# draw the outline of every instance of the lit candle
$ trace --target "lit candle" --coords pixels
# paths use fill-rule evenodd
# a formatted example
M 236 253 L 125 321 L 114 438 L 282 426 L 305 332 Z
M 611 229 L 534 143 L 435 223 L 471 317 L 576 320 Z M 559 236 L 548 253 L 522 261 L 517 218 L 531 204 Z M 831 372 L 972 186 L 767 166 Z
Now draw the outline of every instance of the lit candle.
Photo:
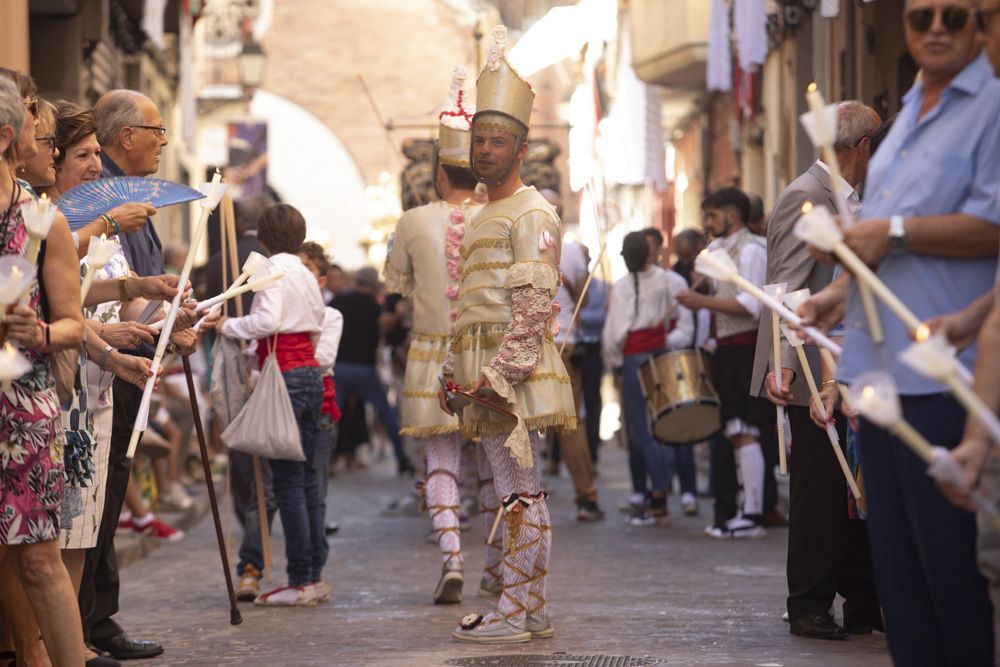
M 785 305 L 771 296 L 739 274 L 737 267 L 726 251 L 719 249 L 710 251 L 706 249 L 701 252 L 696 259 L 695 266 L 696 271 L 716 280 L 732 282 L 766 306 L 777 313 L 785 320 L 800 328 L 820 345 L 827 348 L 834 354 L 839 356 L 841 352 L 841 347 L 822 332 L 811 326 L 802 326 L 802 319 Z
M 839 435 L 824 406 L 803 346 L 805 341 L 787 326 L 783 326 L 782 331 L 795 350 L 812 398 L 816 405 L 818 413 L 825 423 L 825 429 L 830 443 L 850 489 L 856 500 L 861 498 L 861 493 L 840 446 Z
M 777 312 L 772 310 L 772 346 L 773 364 L 775 383 L 780 392 L 784 389 L 783 385 L 782 368 L 780 349 L 780 318 Z M 785 413 L 784 406 L 776 405 L 776 425 L 779 454 L 779 471 L 781 475 L 787 475 L 787 445 L 785 437 Z M 787 283 L 779 283 L 777 284 L 765 285 L 764 289 L 766 293 L 780 301 L 787 287 Z
M 25 228 L 29 238 L 29 243 L 26 252 L 26 259 L 32 266 L 36 264 L 41 242 L 47 237 L 58 211 L 51 203 L 47 196 L 43 194 L 37 199 L 27 204 L 22 210 L 22 216 Z M 30 280 L 28 286 L 24 287 L 20 297 L 26 302 L 30 295 Z
M 230 286 L 227 291 L 240 286 L 253 274 L 259 271 L 265 267 L 272 267 L 273 265 L 270 260 L 263 255 L 255 251 L 251 251 L 243 265 L 241 274 Z M 195 325 L 195 330 L 200 331 L 205 320 L 216 312 L 222 308 L 221 302 L 212 306 L 206 314 Z
M 836 136 L 837 104 L 827 105 L 814 82 L 807 89 L 807 101 L 811 112 L 802 115 L 800 119 L 815 147 L 820 148 L 824 163 L 829 169 L 834 198 L 846 229 L 854 226 L 854 214 L 850 204 L 834 146 Z M 859 290 L 873 342 L 881 344 L 884 340 L 884 335 L 870 288 L 860 284 Z
M 5 391 L 9 389 L 11 382 L 21 377 L 31 369 L 32 365 L 30 361 L 13 347 L 10 342 L 6 342 L 0 350 L 0 387 Z
M 843 241 L 843 234 L 827 208 L 821 205 L 815 207 L 808 203 L 803 208 L 803 214 L 795 225 L 794 232 L 798 238 L 826 252 L 833 252 L 859 282 L 859 293 L 862 286 L 867 286 L 913 331 L 922 323 L 905 305 Z M 876 317 L 875 304 L 862 300 L 870 326 Z
M 16 255 L 7 255 L 0 258 L 0 321 L 2 321 L 8 310 L 20 297 L 25 289 L 29 287 L 36 274 L 36 266 L 24 258 Z
M 154 386 L 183 295 L 184 289 L 188 282 L 195 256 L 201 244 L 211 211 L 217 206 L 227 187 L 221 183 L 221 174 L 217 169 L 208 188 L 207 196 L 198 202 L 202 209 L 200 218 L 191 240 L 189 249 L 178 282 L 178 291 L 171 303 L 162 327 L 162 332 L 159 338 L 150 369 L 151 375 L 147 378 L 142 398 L 132 432 L 127 453 L 128 458 L 133 458 L 141 433 L 145 430 L 148 419 L 148 412 Z
M 968 413 L 982 423 L 996 443 L 1000 444 L 1000 420 L 972 388 L 960 379 L 957 372 L 960 365 L 955 355 L 955 348 L 948 343 L 941 334 L 925 336 L 922 340 L 916 341 L 899 354 L 899 360 L 922 375 L 943 384 L 949 388 Z
M 231 288 L 216 296 L 197 303 L 193 307 L 195 311 L 213 310 L 227 300 L 251 291 L 256 292 L 272 288 L 285 275 L 285 271 L 267 271 L 265 266 L 265 271 L 259 272 L 263 275 L 255 275 L 247 284 Z M 163 328 L 165 319 L 152 324 L 152 328 L 159 330 Z
M 100 238 L 92 238 L 89 244 L 86 259 L 86 269 L 81 288 L 81 304 L 85 301 L 92 283 L 95 272 L 103 268 L 121 249 L 120 243 L 115 239 L 108 239 L 106 234 L 101 234 Z

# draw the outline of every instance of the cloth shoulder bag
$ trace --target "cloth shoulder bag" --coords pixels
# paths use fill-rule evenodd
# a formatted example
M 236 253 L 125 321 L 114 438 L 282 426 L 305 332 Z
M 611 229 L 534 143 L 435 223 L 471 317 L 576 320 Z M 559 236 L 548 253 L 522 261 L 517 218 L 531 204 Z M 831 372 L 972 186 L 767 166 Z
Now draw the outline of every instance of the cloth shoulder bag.
M 304 461 L 305 457 L 301 443 L 298 425 L 286 386 L 273 347 L 268 343 L 269 354 L 265 361 L 259 378 L 247 402 L 222 433 L 221 438 L 231 449 L 269 459 L 297 461 Z

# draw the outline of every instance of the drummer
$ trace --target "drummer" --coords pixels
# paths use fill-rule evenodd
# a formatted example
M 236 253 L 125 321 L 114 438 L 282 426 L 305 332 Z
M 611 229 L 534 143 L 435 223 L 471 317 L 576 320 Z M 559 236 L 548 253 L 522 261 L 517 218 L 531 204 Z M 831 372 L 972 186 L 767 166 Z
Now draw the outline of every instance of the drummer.
M 642 496 L 645 501 L 635 504 L 628 520 L 628 524 L 639 526 L 664 525 L 670 523 L 666 500 L 673 462 L 673 452 L 655 441 L 651 433 L 644 396 L 640 386 L 640 368 L 650 357 L 660 352 L 690 347 L 693 343 L 694 323 L 691 311 L 677 303 L 676 295 L 688 288 L 682 276 L 657 265 L 644 232 L 630 232 L 624 239 L 622 253 L 629 275 L 616 282 L 609 296 L 609 308 L 602 336 L 602 350 L 605 365 L 614 371 L 621 371 L 622 402 L 627 431 L 634 492 Z M 652 491 L 647 494 L 646 475 L 651 479 Z
M 729 283 L 715 283 L 710 296 L 687 290 L 678 296 L 678 302 L 692 309 L 707 309 L 713 313 L 717 347 L 713 361 L 716 388 L 720 397 L 724 435 L 732 442 L 741 473 L 743 489 L 742 513 L 721 525 L 709 526 L 705 532 L 712 538 L 756 538 L 765 536 L 766 532 L 762 525 L 765 465 L 759 431 L 751 414 L 750 385 L 761 305 L 752 297 Z M 702 202 L 705 232 L 715 237 L 708 250 L 721 249 L 728 253 L 742 276 L 757 286 L 762 286 L 766 275 L 767 253 L 761 239 L 750 232 L 747 226 L 751 206 L 748 196 L 736 187 L 724 187 L 710 193 Z

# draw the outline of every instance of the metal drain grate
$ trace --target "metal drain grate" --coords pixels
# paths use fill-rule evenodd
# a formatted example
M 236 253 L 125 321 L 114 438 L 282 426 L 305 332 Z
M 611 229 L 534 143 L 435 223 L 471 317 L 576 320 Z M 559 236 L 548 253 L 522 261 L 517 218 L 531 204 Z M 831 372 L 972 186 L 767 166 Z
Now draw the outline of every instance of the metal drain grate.
M 640 657 L 605 655 L 573 655 L 562 653 L 556 653 L 545 655 L 509 655 L 485 656 L 445 660 L 445 664 L 466 667 L 643 667 L 662 663 L 663 659 L 654 657 Z

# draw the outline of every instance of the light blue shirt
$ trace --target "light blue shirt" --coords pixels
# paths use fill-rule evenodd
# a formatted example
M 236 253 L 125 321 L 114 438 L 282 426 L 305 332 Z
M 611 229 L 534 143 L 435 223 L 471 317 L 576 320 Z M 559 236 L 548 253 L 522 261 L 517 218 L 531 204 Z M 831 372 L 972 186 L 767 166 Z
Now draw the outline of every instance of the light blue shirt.
M 923 102 L 923 85 L 919 80 L 903 98 L 904 107 L 882 145 L 869 163 L 861 218 L 887 218 L 895 214 L 907 217 L 962 213 L 999 225 L 998 198 L 1000 191 L 1000 80 L 996 79 L 984 54 L 965 67 L 942 93 L 938 104 L 918 121 L 919 110 Z M 962 309 L 993 286 L 997 265 L 996 259 L 949 259 L 906 252 L 885 257 L 877 268 L 878 277 L 922 320 Z M 896 356 L 911 343 L 905 325 L 880 301 L 879 312 L 886 339 L 880 346 L 872 342 L 853 280 L 844 321 L 847 331 L 838 379 L 849 382 L 865 371 L 877 369 L 889 372 L 894 377 L 901 395 L 926 395 L 945 391 L 944 387 L 919 375 L 899 362 Z M 975 360 L 975 347 L 963 351 L 960 359 L 971 368 Z

